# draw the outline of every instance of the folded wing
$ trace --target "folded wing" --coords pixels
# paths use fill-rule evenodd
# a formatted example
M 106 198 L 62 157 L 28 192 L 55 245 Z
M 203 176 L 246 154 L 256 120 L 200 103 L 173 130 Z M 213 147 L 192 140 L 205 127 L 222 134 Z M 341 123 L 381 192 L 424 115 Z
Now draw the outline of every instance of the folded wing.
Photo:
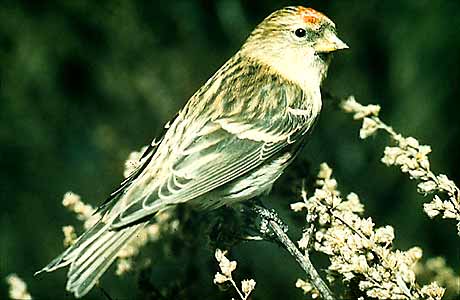
M 306 124 L 302 118 L 280 116 L 276 122 L 272 121 L 268 124 L 243 122 L 235 118 L 222 118 L 210 122 L 194 134 L 193 138 L 187 137 L 193 141 L 185 147 L 174 152 L 174 160 L 164 172 L 157 174 L 156 182 L 162 182 L 151 189 L 143 187 L 143 176 L 149 177 L 148 173 L 143 174 L 130 188 L 134 189 L 138 188 L 144 191 L 132 194 L 140 195 L 134 200 L 133 198 L 112 224 L 113 228 L 123 227 L 140 221 L 157 211 L 170 205 L 187 202 L 242 176 L 274 157 L 281 154 L 285 148 L 296 142 L 306 131 Z

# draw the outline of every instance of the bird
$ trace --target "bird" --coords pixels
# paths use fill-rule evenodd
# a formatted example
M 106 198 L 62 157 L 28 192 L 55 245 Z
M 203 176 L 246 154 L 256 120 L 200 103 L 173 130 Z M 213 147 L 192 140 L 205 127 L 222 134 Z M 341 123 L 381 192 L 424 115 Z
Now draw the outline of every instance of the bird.
M 173 119 L 166 124 L 163 135 L 152 141 L 139 160 L 139 165 L 99 207 L 100 220 L 78 238 L 76 242 L 37 273 L 54 271 L 69 265 L 66 289 L 78 298 L 88 293 L 115 259 L 119 250 L 152 220 L 156 213 L 182 203 L 200 210 L 214 209 L 265 195 L 302 148 L 320 113 L 322 105 L 320 87 L 326 76 L 332 53 L 349 47 L 337 36 L 335 24 L 324 14 L 313 9 L 300 6 L 289 6 L 275 11 L 255 27 L 241 47 L 202 87 L 197 90 Z

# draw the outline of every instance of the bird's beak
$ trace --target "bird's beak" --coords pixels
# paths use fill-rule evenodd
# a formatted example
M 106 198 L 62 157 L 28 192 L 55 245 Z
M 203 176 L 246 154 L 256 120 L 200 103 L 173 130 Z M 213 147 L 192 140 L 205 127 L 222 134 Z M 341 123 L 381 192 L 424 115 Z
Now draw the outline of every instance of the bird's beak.
M 349 48 L 344 42 L 339 39 L 335 33 L 330 32 L 330 33 L 325 36 L 325 37 L 318 40 L 313 47 L 317 53 L 327 53 L 343 49 L 345 49 Z

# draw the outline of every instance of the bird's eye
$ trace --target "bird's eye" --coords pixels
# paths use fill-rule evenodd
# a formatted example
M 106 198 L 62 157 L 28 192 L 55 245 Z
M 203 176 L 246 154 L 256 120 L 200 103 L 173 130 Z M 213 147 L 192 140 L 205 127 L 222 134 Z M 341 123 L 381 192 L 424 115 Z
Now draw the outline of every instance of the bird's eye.
M 299 28 L 295 30 L 294 33 L 298 38 L 302 38 L 306 36 L 306 30 L 302 28 Z

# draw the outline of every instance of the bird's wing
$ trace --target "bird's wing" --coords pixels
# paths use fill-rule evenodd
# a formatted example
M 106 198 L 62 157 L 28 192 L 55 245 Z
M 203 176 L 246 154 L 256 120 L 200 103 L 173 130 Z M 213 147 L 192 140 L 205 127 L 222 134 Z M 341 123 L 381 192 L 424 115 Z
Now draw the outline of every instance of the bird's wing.
M 247 123 L 235 117 L 217 119 L 206 124 L 189 139 L 193 141 L 185 147 L 180 147 L 174 154 L 174 161 L 170 166 L 166 175 L 163 180 L 158 180 L 159 184 L 150 184 L 151 187 L 146 186 L 145 182 L 152 182 L 148 178 L 149 167 L 144 167 L 144 172 L 131 187 L 134 191 L 139 188 L 138 192 L 132 192 L 133 198 L 129 200 L 129 204 L 119 215 L 112 225 L 113 228 L 123 227 L 141 220 L 159 210 L 169 205 L 187 202 L 231 181 L 258 167 L 267 160 L 272 158 L 283 149 L 292 144 L 306 132 L 305 123 L 301 117 L 288 115 L 275 121 L 264 123 Z M 186 131 L 183 135 L 189 135 Z
M 151 160 L 126 188 L 120 200 L 123 204 L 120 211 L 114 212 L 118 215 L 111 227 L 119 228 L 144 220 L 157 211 L 170 205 L 187 202 L 219 187 L 253 170 L 299 139 L 310 127 L 317 114 L 311 106 L 304 111 L 290 110 L 288 106 L 293 100 L 311 102 L 311 99 L 305 99 L 305 95 L 300 87 L 285 80 L 265 67 L 249 61 L 241 63 L 241 57 L 235 56 L 214 75 L 189 101 L 166 133 L 162 143 Z

